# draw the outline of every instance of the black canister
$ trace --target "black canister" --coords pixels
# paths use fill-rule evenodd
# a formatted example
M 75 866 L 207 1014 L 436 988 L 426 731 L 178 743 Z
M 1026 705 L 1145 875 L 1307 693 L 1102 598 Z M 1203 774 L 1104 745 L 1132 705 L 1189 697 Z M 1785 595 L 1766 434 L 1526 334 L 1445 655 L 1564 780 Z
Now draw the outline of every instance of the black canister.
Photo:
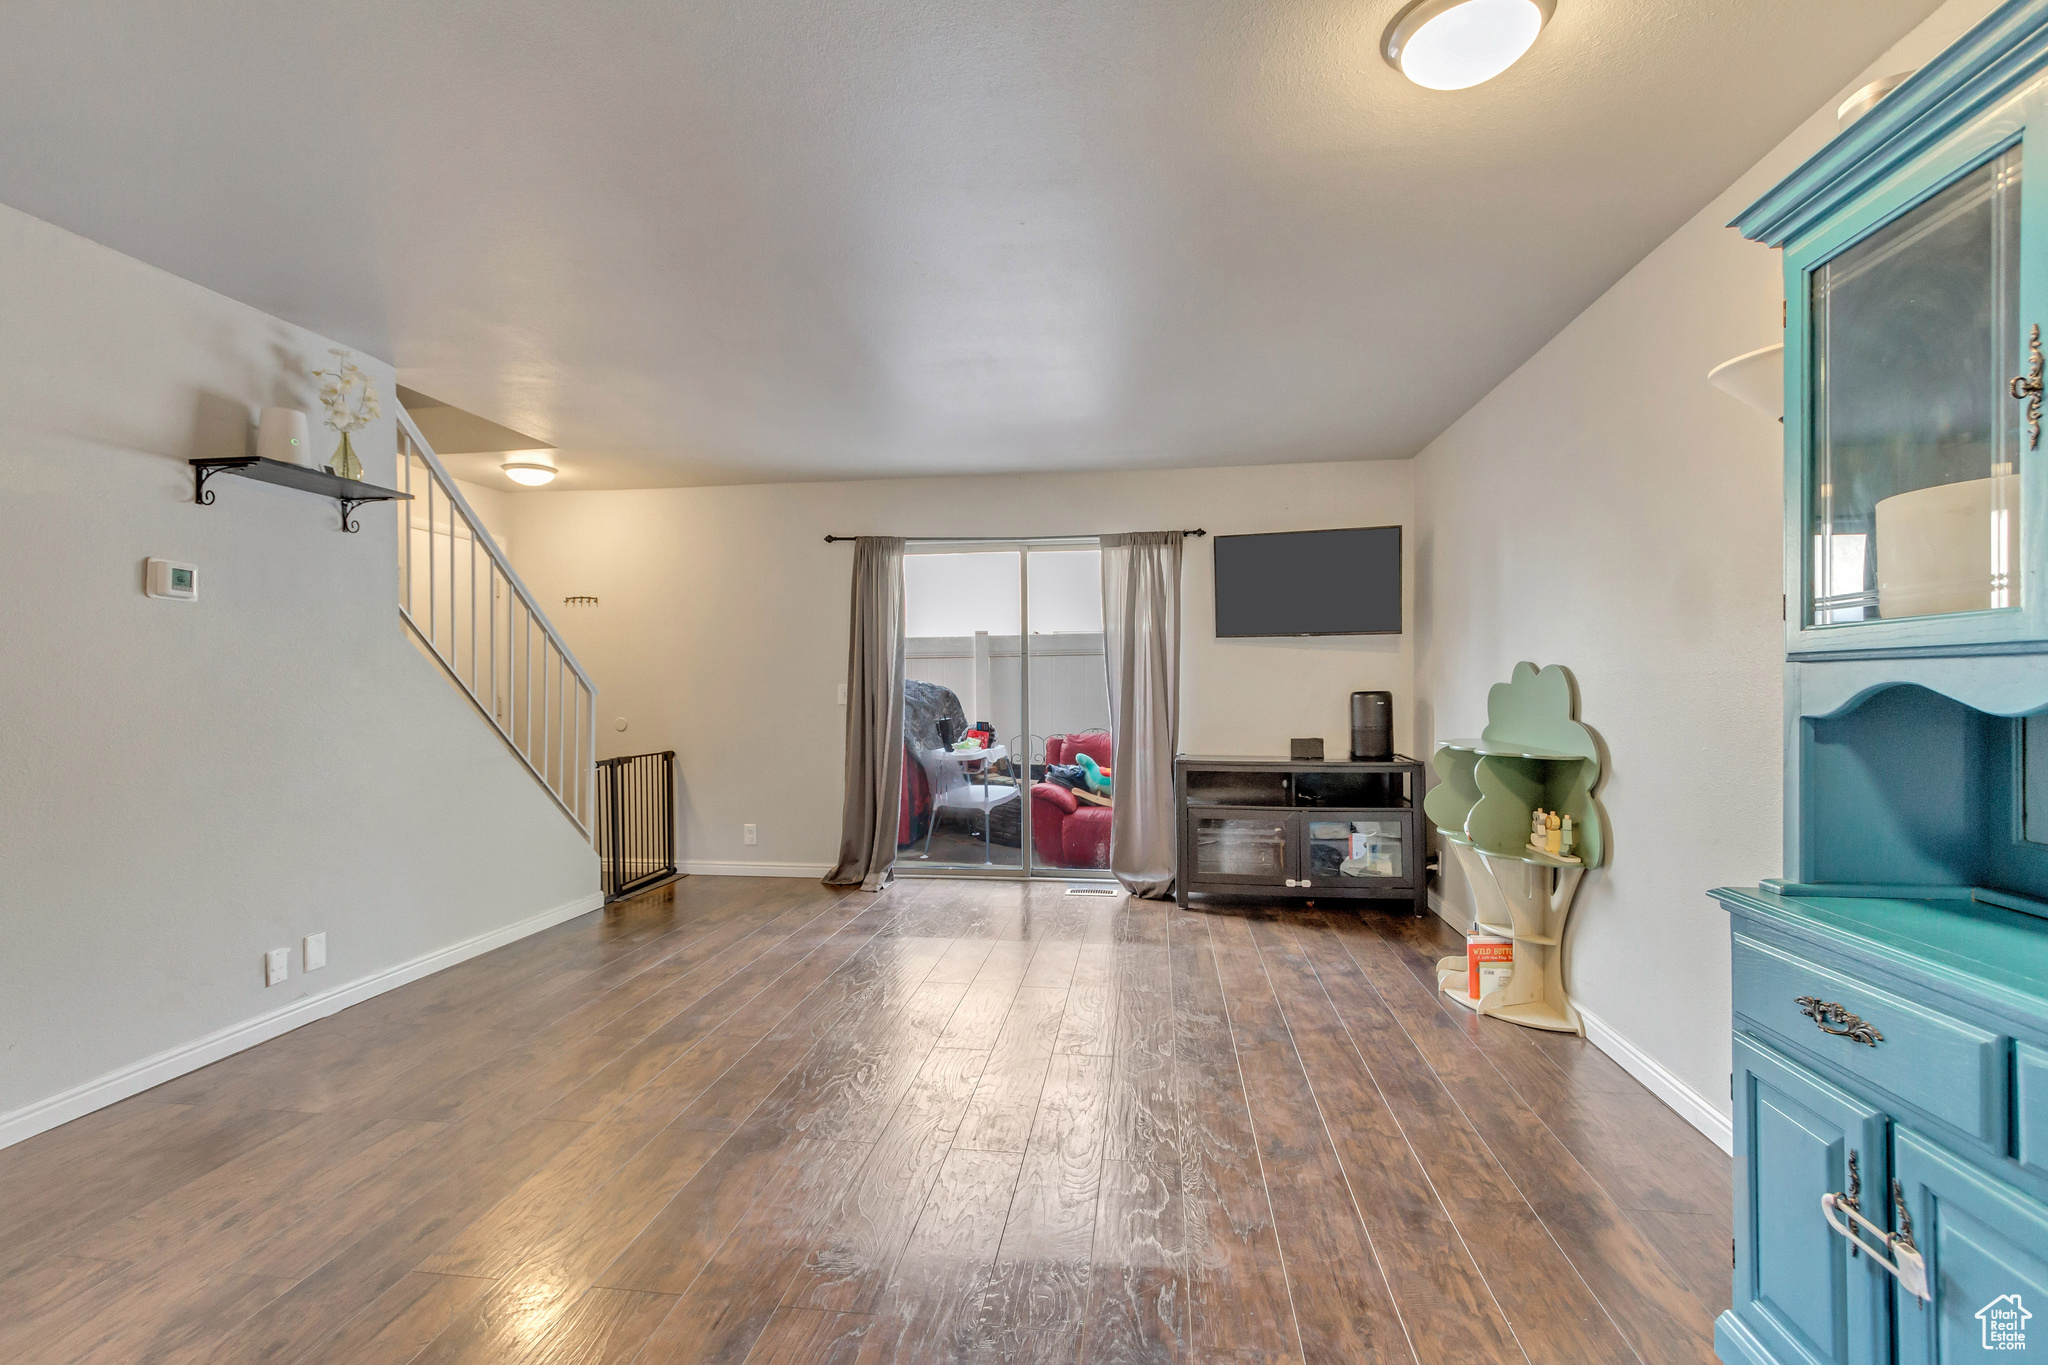
M 1352 761 L 1386 761 L 1393 756 L 1392 725 L 1392 693 L 1387 691 L 1359 691 L 1351 694 L 1350 701 L 1352 735 L 1351 755 Z

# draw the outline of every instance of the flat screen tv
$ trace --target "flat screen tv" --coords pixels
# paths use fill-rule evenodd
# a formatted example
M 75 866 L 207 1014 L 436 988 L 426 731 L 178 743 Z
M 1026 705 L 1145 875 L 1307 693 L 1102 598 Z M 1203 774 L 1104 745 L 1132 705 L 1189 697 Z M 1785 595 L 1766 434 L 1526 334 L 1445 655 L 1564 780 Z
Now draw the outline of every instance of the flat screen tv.
M 1287 533 L 1216 536 L 1214 541 L 1216 633 L 1221 638 L 1401 633 L 1401 526 L 1387 526 Z

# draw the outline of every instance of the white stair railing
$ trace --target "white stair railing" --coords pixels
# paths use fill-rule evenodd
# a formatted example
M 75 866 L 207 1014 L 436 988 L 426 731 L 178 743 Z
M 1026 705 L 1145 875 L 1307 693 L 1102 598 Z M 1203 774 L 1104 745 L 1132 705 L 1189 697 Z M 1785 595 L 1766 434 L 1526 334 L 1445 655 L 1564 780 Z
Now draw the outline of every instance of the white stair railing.
M 398 414 L 399 486 L 413 501 L 397 501 L 400 610 L 407 627 L 485 717 L 586 838 L 591 836 L 595 797 L 595 688 L 408 415 Z

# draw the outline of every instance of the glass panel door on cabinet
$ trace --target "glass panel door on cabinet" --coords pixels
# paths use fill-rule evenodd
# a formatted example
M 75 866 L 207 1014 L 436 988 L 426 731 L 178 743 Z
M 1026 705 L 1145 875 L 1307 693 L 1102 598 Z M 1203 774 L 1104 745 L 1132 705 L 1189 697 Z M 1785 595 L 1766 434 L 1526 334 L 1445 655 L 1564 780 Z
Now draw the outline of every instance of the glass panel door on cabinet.
M 2020 607 L 2020 462 L 2029 411 L 2012 393 L 2013 378 L 2029 371 L 2020 304 L 2020 148 L 2015 145 L 1808 273 L 1812 410 L 1807 506 L 1810 547 L 1806 625 L 1827 626 Z
M 1191 847 L 1190 865 L 1192 878 L 1198 881 L 1266 884 L 1292 880 L 1296 874 L 1293 864 L 1291 823 L 1288 816 L 1206 814 L 1189 818 L 1188 831 Z
M 1306 856 L 1308 878 L 1318 887 L 1350 887 L 1410 884 L 1406 843 L 1406 818 L 1400 814 L 1381 812 L 1333 812 L 1305 811 L 1301 818 L 1307 839 Z

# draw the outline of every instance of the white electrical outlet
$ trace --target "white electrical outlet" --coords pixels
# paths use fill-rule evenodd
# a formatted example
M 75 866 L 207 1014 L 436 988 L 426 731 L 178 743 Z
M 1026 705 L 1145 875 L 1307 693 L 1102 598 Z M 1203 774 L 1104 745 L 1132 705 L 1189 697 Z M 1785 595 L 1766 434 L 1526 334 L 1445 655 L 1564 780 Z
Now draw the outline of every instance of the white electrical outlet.
M 322 968 L 326 965 L 326 940 L 324 932 L 306 936 L 303 941 L 303 970 L 309 972 Z
M 284 982 L 288 976 L 288 966 L 289 952 L 288 948 L 276 948 L 265 953 L 265 986 L 273 986 Z
M 748 823 L 743 826 L 743 841 L 745 845 L 752 846 L 757 844 L 757 826 L 752 823 Z
M 848 704 L 848 687 L 846 683 L 842 682 L 837 685 L 837 701 L 839 705 L 844 706 Z

